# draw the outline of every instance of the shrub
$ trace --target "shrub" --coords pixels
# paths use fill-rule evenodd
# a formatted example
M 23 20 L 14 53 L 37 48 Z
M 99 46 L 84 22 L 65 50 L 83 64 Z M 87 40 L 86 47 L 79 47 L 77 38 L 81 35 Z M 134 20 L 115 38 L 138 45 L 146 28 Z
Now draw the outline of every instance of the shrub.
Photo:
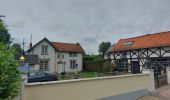
M 0 43 L 0 99 L 4 99 L 13 98 L 18 95 L 19 91 L 20 83 L 20 75 L 18 70 L 17 69 L 17 61 L 15 61 L 14 56 L 15 55 L 13 55 L 15 51 L 8 46 L 6 46 Z
M 111 61 L 107 61 L 103 63 L 103 69 L 102 67 L 103 70 L 101 71 L 106 72 L 111 72 L 112 70 L 112 66 Z

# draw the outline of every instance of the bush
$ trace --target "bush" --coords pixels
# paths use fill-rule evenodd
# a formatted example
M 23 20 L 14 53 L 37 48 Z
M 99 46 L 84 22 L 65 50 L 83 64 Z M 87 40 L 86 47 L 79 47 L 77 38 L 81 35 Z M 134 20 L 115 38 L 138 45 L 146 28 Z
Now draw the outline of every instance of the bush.
M 103 70 L 101 71 L 106 72 L 111 72 L 112 70 L 112 66 L 111 61 L 107 61 L 103 63 L 103 69 L 102 67 Z
M 103 60 L 99 61 L 101 60 L 97 61 L 84 61 L 84 66 L 83 64 L 84 68 L 85 71 L 94 72 L 101 72 L 103 63 Z
M 104 68 L 108 65 L 104 66 L 103 67 L 104 63 L 108 60 L 103 59 L 103 57 L 98 55 L 94 56 L 87 56 L 83 58 L 84 63 L 83 61 L 83 63 L 84 71 L 93 72 L 105 72 L 109 70 L 105 70 L 108 68 Z
M 13 55 L 15 51 L 8 46 L 6 46 L 0 43 L 0 99 L 4 99 L 13 98 L 18 95 L 19 91 L 20 83 L 20 74 L 18 70 L 17 69 L 17 61 L 15 61 L 14 55 Z

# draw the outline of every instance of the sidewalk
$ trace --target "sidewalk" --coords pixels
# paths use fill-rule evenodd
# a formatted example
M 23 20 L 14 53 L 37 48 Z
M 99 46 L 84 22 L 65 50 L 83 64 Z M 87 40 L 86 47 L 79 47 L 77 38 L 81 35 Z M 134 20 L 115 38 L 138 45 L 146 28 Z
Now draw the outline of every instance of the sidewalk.
M 152 93 L 152 96 L 145 96 L 138 99 L 139 100 L 170 100 L 170 85 L 166 85 L 168 86 L 165 86 L 156 90 L 156 91 Z

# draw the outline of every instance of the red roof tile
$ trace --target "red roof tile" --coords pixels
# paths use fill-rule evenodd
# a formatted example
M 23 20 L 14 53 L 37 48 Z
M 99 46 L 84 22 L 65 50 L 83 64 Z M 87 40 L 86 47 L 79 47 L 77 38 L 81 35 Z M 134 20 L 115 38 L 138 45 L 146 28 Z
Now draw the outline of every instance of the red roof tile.
M 112 46 L 112 48 L 108 51 L 110 52 L 119 51 L 128 50 L 137 49 L 148 48 L 159 47 L 166 46 L 170 46 L 170 31 L 168 32 L 164 32 L 152 34 L 149 34 L 141 36 L 130 38 L 125 39 L 121 39 L 115 44 L 117 45 Z M 129 45 L 125 45 L 123 44 L 128 42 L 132 42 L 132 44 L 128 46 Z
M 65 52 L 78 52 L 85 53 L 85 52 L 79 43 L 74 44 L 72 43 L 67 43 L 55 42 L 51 42 L 55 47 L 57 50 Z

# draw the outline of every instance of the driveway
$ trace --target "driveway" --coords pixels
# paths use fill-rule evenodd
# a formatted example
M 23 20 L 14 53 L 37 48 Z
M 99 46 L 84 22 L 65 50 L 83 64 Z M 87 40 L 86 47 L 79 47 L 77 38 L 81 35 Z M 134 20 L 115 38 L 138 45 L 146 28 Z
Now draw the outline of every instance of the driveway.
M 142 97 L 137 100 L 170 100 L 170 85 L 166 85 L 168 86 L 165 86 L 156 90 L 157 91 L 153 92 L 152 96 L 148 96 L 150 95 Z

